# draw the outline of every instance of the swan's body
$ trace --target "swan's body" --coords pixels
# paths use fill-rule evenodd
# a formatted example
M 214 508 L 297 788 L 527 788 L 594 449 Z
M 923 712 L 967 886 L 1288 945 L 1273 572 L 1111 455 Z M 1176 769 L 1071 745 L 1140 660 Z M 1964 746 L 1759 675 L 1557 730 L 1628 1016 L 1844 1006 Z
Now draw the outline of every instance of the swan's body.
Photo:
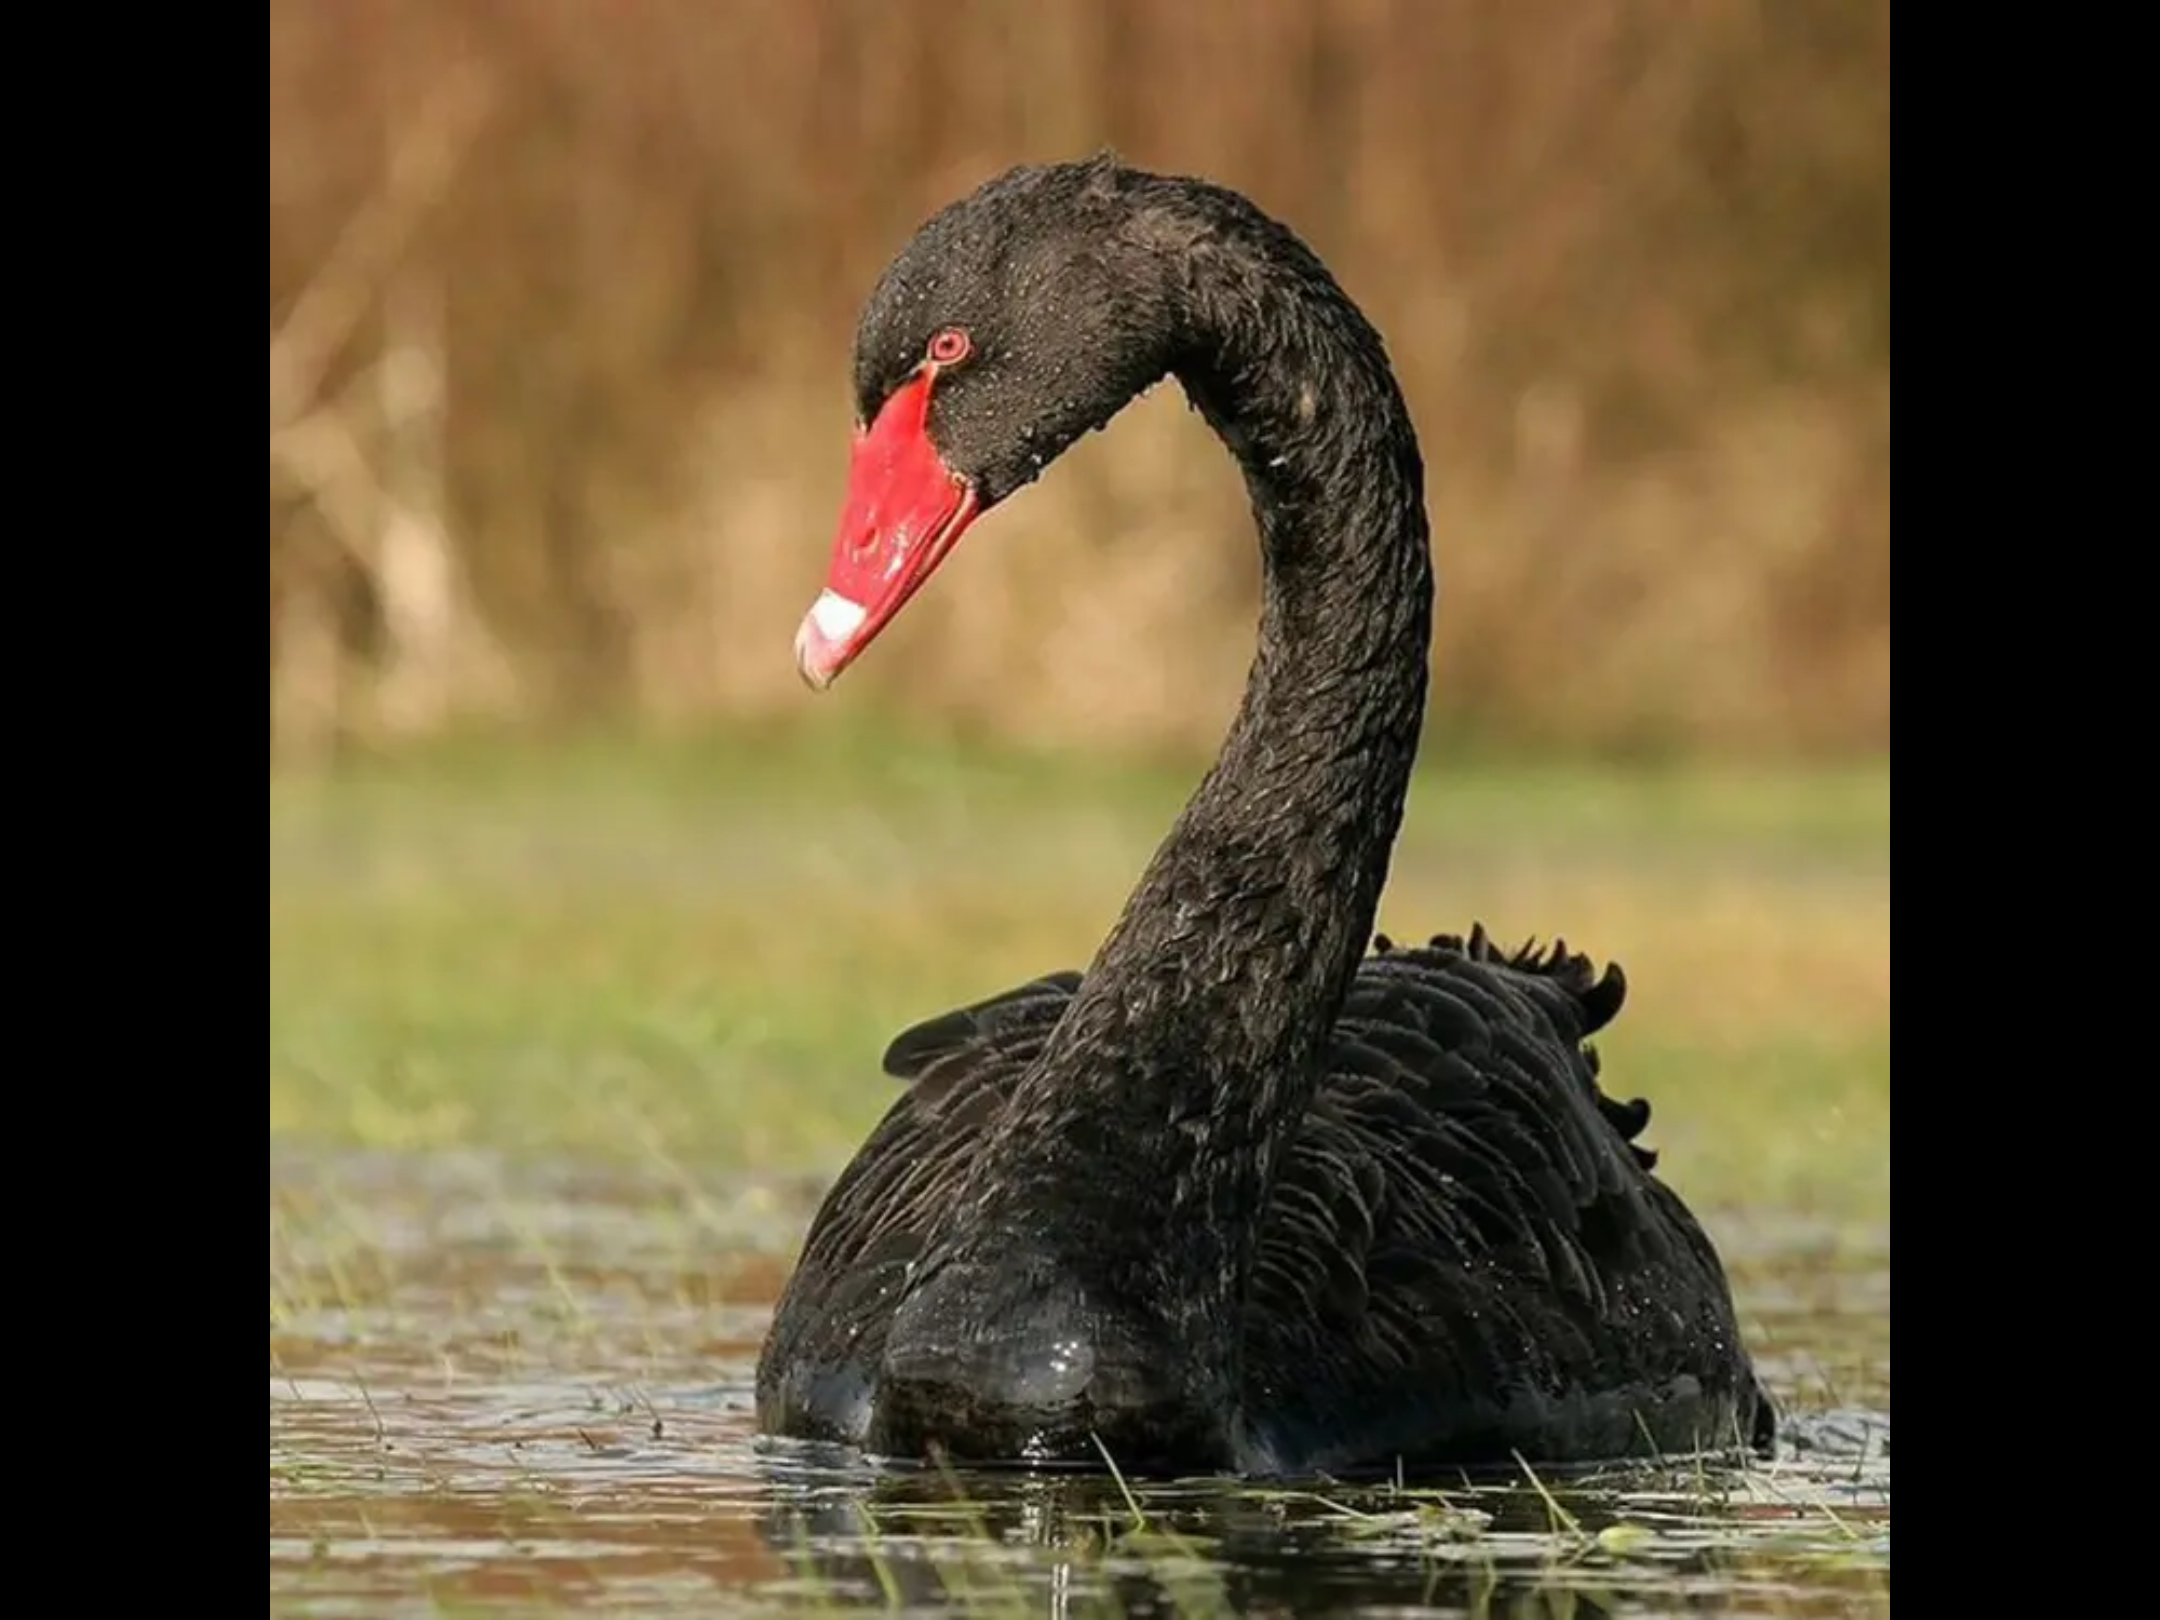
M 806 678 L 829 683 L 919 586 L 969 524 L 1165 371 L 1175 374 L 1245 467 L 1267 566 L 1259 655 L 1226 744 L 1085 975 L 1058 974 L 906 1031 L 885 1062 L 909 1086 L 825 1199 L 779 1308 L 758 1371 L 760 1425 L 895 1454 L 1095 1463 L 1102 1447 L 1127 1468 L 1293 1473 L 1684 1452 L 1768 1439 L 1769 1423 L 1713 1246 L 1633 1143 L 1649 1110 L 1602 1097 L 1585 1039 L 1619 1010 L 1622 981 L 1563 951 L 1503 956 L 1482 935 L 1364 956 L 1423 718 L 1432 590 L 1419 449 L 1378 337 L 1302 243 L 1232 192 L 1097 162 L 1013 171 L 927 223 L 872 294 L 856 344 L 862 431 L 829 584 L 797 642 Z

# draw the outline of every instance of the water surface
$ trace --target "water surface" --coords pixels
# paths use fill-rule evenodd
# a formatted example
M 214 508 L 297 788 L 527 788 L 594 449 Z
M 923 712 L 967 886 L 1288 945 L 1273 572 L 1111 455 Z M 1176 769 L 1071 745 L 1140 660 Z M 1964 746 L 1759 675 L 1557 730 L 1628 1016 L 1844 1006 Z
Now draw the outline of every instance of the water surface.
M 278 1144 L 271 1154 L 270 1552 L 272 1612 L 331 1616 L 580 1608 L 653 1615 L 872 1608 L 921 1612 L 1834 1615 L 1888 1612 L 1889 1233 L 1837 1228 L 1773 1213 L 1712 1214 L 1761 1368 L 1795 1420 L 1775 1462 L 1742 1470 L 1651 1469 L 1583 1478 L 1442 1484 L 1439 1489 L 1252 1489 L 1215 1481 L 1122 1489 L 1112 1480 L 875 1470 L 844 1454 L 756 1437 L 749 1394 L 756 1349 L 787 1260 L 819 1189 L 805 1182 L 720 1184 L 666 1164 L 511 1163 L 480 1154 L 326 1152 Z

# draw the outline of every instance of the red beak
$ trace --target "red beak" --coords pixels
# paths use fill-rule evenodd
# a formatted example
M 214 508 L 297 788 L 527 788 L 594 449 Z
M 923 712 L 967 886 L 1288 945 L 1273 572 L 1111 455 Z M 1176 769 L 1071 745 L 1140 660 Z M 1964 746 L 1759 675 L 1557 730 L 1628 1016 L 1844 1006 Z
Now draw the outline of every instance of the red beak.
M 856 433 L 844 505 L 824 589 L 802 621 L 794 645 L 799 672 L 812 689 L 822 691 L 869 645 L 939 565 L 980 511 L 974 485 L 948 467 L 926 432 L 935 371 L 927 367 L 891 395 L 867 429 Z

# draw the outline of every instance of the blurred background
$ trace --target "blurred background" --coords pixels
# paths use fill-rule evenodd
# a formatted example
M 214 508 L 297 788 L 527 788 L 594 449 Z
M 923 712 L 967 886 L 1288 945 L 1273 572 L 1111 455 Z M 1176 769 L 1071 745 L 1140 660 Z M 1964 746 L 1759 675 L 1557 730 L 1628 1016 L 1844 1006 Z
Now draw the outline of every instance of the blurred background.
M 1520 747 L 1857 756 L 1885 750 L 1889 731 L 1889 8 L 1877 0 L 1636 0 L 1591 6 L 1572 0 L 1027 0 L 612 0 L 273 0 L 270 10 L 271 678 L 273 757 L 283 761 L 491 726 L 677 725 L 800 712 L 789 638 L 821 576 L 847 452 L 852 321 L 873 276 L 925 214 L 1008 164 L 1114 149 L 1138 165 L 1205 174 L 1245 190 L 1307 237 L 1386 334 L 1424 437 L 1443 578 L 1434 725 Z M 1238 477 L 1172 388 L 1080 448 L 973 541 L 832 701 L 985 736 L 1192 751 L 1220 733 L 1248 661 L 1258 578 Z

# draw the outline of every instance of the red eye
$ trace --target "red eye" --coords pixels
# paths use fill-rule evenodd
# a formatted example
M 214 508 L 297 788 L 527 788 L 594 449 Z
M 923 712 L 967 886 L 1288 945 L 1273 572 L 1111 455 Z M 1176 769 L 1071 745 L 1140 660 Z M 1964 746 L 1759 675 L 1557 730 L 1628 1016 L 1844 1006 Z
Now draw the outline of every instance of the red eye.
M 967 332 L 958 328 L 948 328 L 940 331 L 930 340 L 927 351 L 928 361 L 941 366 L 955 365 L 966 359 L 973 349 Z

